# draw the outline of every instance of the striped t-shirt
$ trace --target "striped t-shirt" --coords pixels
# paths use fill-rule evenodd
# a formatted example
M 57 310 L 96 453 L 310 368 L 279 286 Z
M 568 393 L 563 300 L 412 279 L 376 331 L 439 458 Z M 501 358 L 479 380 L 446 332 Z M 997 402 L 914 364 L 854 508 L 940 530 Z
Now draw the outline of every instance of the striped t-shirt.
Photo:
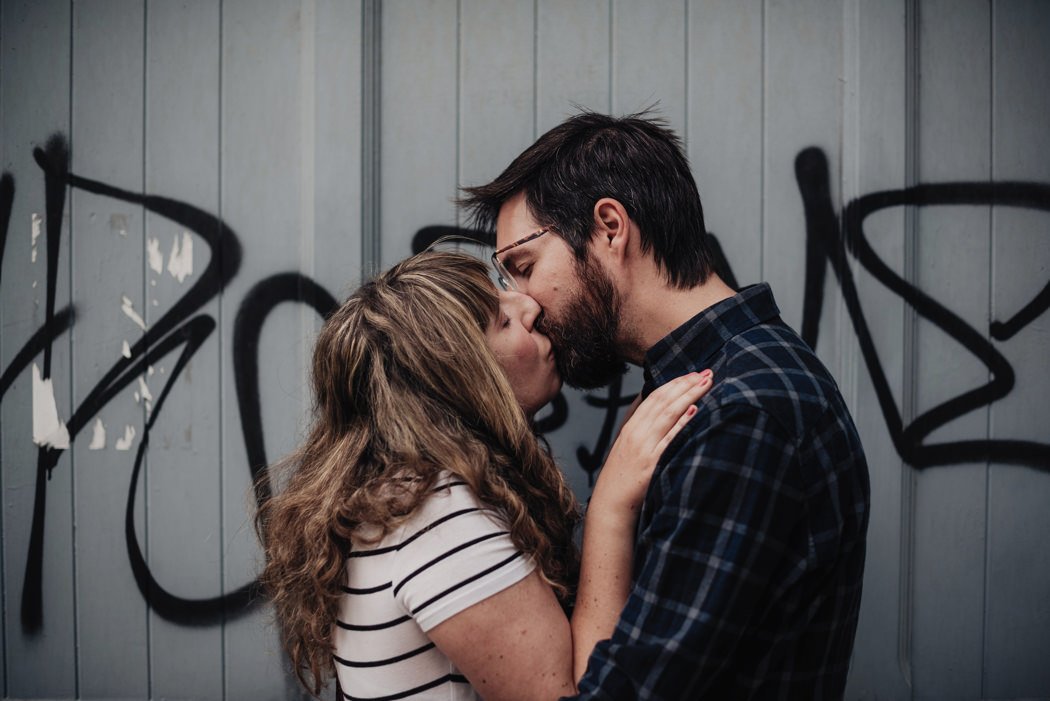
M 519 552 L 511 541 L 505 521 L 480 503 L 468 486 L 460 480 L 446 474 L 413 516 L 378 542 L 359 545 L 355 542 L 346 563 L 346 582 L 334 634 L 335 660 L 338 682 L 344 699 L 375 700 L 413 699 L 440 699 L 447 701 L 478 698 L 466 679 L 427 636 L 427 631 L 460 612 L 525 578 L 534 568 L 533 561 Z

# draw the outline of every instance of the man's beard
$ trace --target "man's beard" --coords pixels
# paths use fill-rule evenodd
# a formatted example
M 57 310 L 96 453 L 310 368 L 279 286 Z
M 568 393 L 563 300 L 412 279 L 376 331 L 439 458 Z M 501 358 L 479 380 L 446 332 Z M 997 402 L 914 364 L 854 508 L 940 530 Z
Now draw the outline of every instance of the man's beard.
M 627 370 L 626 364 L 617 351 L 617 339 L 622 301 L 611 281 L 597 263 L 586 259 L 575 264 L 580 289 L 568 302 L 559 318 L 555 319 L 548 312 L 542 315 L 537 326 L 539 331 L 548 336 L 554 348 L 557 368 L 564 382 L 577 389 L 594 389 L 608 384 Z

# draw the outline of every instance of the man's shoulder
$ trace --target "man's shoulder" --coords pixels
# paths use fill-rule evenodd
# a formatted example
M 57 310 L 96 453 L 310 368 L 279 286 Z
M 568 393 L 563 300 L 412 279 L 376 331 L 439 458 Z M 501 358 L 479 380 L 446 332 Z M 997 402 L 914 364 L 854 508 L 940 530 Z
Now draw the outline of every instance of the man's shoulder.
M 757 324 L 728 340 L 717 363 L 716 385 L 712 392 L 721 404 L 749 404 L 773 417 L 792 435 L 801 436 L 814 418 L 829 411 L 840 413 L 846 411 L 838 386 L 828 370 L 808 345 L 786 324 L 777 321 Z

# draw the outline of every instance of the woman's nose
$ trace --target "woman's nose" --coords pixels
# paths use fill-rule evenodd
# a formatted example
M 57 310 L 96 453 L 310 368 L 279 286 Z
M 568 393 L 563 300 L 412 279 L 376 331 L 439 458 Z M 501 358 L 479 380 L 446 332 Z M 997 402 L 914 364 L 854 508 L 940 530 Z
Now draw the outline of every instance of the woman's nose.
M 527 330 L 532 331 L 536 321 L 540 315 L 542 310 L 539 304 L 532 298 L 520 292 L 512 292 L 513 299 L 513 303 L 520 316 L 521 323 Z

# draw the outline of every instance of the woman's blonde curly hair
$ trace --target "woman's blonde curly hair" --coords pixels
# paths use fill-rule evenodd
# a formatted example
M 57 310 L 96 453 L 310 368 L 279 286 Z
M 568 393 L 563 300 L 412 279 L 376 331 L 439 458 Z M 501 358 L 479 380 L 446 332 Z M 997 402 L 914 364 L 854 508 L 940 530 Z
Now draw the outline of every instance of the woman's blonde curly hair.
M 311 374 L 315 401 L 308 437 L 295 452 L 270 468 L 262 478 L 275 484 L 286 471 L 286 486 L 261 504 L 255 523 L 267 560 L 260 580 L 272 600 L 285 647 L 300 683 L 315 696 L 334 673 L 332 637 L 352 534 L 357 526 L 370 523 L 386 533 L 414 512 L 444 469 L 465 481 L 481 501 L 505 515 L 513 542 L 523 552 L 532 556 L 566 608 L 570 607 L 578 570 L 578 554 L 572 536 L 580 515 L 577 500 L 518 404 L 505 374 L 486 344 L 485 330 L 498 311 L 499 297 L 482 262 L 460 253 L 426 252 L 407 259 L 365 284 L 325 321 L 316 343 Z

